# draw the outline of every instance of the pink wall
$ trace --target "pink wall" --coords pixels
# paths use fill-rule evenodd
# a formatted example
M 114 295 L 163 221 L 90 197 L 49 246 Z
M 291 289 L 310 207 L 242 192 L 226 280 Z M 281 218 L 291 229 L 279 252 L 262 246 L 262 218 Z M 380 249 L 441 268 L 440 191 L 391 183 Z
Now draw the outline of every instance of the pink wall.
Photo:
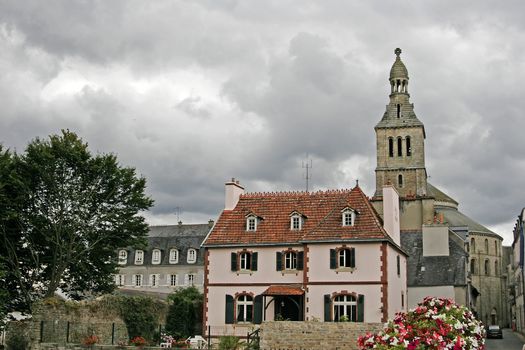
M 387 250 L 387 256 L 388 266 L 387 270 L 388 290 L 388 318 L 390 319 L 394 316 L 396 312 L 405 311 L 407 310 L 407 276 L 406 257 L 391 246 L 389 246 Z M 397 274 L 397 256 L 400 256 L 400 275 Z M 403 292 L 404 298 L 404 308 L 401 304 L 401 292 Z

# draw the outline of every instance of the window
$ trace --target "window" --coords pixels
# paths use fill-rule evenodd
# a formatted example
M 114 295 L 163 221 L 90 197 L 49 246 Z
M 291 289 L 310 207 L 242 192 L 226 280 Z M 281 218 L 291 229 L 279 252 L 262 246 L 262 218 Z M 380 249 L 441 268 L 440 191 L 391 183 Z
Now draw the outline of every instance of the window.
M 237 299 L 237 321 L 238 323 L 247 322 L 252 322 L 253 318 L 253 298 L 249 295 L 240 295 Z
M 127 262 L 127 257 L 128 255 L 126 250 L 120 250 L 118 254 L 118 264 L 121 265 L 125 265 Z
M 125 280 L 125 275 L 121 274 L 116 274 L 115 277 L 115 284 L 118 286 L 124 286 Z
M 135 253 L 135 264 L 137 265 L 141 265 L 143 264 L 144 252 L 141 250 L 136 250 Z
M 154 249 L 152 252 L 152 264 L 160 264 L 161 260 L 161 251 L 158 249 Z
M 402 156 L 402 139 L 403 138 L 399 137 L 397 139 L 397 156 L 400 157 Z
M 159 284 L 159 277 L 161 277 L 157 274 L 151 274 L 150 277 L 150 286 L 153 287 L 157 287 Z
M 489 275 L 490 271 L 489 270 L 489 260 L 487 259 L 486 258 L 484 266 L 485 268 L 485 275 Z
M 473 238 L 471 238 L 471 249 L 472 253 L 475 253 L 475 249 L 476 247 L 475 243 L 475 239 Z
M 186 285 L 189 286 L 194 286 L 195 279 L 195 275 L 193 274 L 188 274 L 186 277 Z
M 291 216 L 291 229 L 294 230 L 300 230 L 302 226 L 302 223 L 301 216 L 297 214 L 295 214 Z
M 285 270 L 296 270 L 297 268 L 297 253 L 295 252 L 288 252 L 286 253 L 285 254 Z
M 177 249 L 170 249 L 169 258 L 169 262 L 170 264 L 174 264 L 178 263 L 179 253 Z
M 391 136 L 388 140 L 389 152 L 389 157 L 393 157 L 394 155 L 394 142 L 392 137 Z
M 400 110 L 401 112 L 400 104 L 397 104 L 396 108 L 397 110 L 397 118 L 400 118 Z
M 399 188 L 402 188 L 403 186 L 403 176 L 404 175 L 400 174 L 398 176 L 398 184 Z
M 176 274 L 172 274 L 167 277 L 169 277 L 168 282 L 170 286 L 176 286 L 177 284 L 177 276 Z
M 251 254 L 248 252 L 244 252 L 239 254 L 239 266 L 240 270 L 251 270 Z
M 197 258 L 197 254 L 195 249 L 191 248 L 189 248 L 187 254 L 187 262 L 190 263 L 195 263 Z
M 231 252 L 231 271 L 257 271 L 257 267 L 258 253 L 256 252 L 251 252 L 244 250 L 240 252 Z
M 397 271 L 397 275 L 400 276 L 401 272 L 400 256 L 398 254 L 396 258 Z
M 498 254 L 498 248 L 497 241 L 494 242 L 495 255 L 497 256 Z
M 134 275 L 134 286 L 140 287 L 141 285 L 142 287 L 143 281 L 143 276 L 138 274 L 139 275 Z
M 489 248 L 488 239 L 485 239 L 484 246 L 485 244 L 485 251 L 488 255 L 489 251 Z
M 355 296 L 351 295 L 339 295 L 334 298 L 333 305 L 333 309 L 334 321 L 340 321 L 345 320 L 355 322 L 357 321 L 357 302 Z
M 401 295 L 401 307 L 404 308 L 404 293 L 402 290 Z
M 330 256 L 331 254 L 331 268 L 355 268 L 355 248 L 342 248 L 337 250 L 331 249 Z M 337 253 L 337 262 L 333 263 L 334 259 Z
M 470 266 L 470 270 L 471 274 L 475 274 L 476 272 L 476 263 L 475 259 L 471 259 Z
M 498 276 L 498 261 L 496 260 L 494 264 L 494 272 L 495 276 Z
M 249 231 L 256 231 L 257 225 L 257 217 L 253 215 L 249 216 L 248 215 L 246 226 L 246 230 Z
M 407 156 L 411 156 L 411 140 L 410 136 L 407 136 L 406 139 L 406 154 Z
M 342 225 L 345 226 L 353 226 L 354 224 L 355 213 L 353 210 L 346 208 L 343 210 L 342 219 Z

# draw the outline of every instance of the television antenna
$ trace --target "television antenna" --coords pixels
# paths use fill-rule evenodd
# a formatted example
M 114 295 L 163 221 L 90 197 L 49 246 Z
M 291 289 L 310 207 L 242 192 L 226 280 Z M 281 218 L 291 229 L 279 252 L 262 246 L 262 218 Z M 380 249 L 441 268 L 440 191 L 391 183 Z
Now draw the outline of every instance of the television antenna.
M 302 162 L 302 168 L 305 169 L 304 177 L 306 184 L 306 192 L 310 191 L 309 190 L 309 181 L 311 178 L 311 174 L 310 169 L 312 169 L 313 165 L 312 161 L 309 157 L 308 152 L 306 155 L 306 160 Z

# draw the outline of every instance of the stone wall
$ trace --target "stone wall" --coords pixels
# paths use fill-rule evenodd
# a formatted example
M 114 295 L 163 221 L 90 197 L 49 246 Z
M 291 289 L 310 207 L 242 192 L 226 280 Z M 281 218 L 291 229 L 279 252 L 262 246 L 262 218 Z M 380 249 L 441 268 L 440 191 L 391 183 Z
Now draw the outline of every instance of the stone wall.
M 382 329 L 383 324 L 379 323 L 329 322 L 305 322 L 278 321 L 274 322 L 265 322 L 261 325 L 260 340 L 260 350 L 312 350 L 327 349 L 336 350 L 340 349 L 351 350 L 358 349 L 357 344 L 357 338 L 369 332 L 374 333 Z

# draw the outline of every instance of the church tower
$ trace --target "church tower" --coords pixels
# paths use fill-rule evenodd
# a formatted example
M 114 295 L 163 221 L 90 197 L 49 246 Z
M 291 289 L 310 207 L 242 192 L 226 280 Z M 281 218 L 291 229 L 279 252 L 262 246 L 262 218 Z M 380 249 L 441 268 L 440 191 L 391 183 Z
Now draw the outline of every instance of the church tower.
M 389 97 L 390 101 L 381 120 L 375 127 L 377 151 L 376 186 L 375 197 L 382 197 L 382 189 L 384 185 L 390 183 L 394 185 L 401 197 L 410 198 L 425 197 L 427 193 L 427 175 L 425 165 L 424 145 L 425 131 L 423 123 L 419 120 L 414 112 L 413 104 L 410 103 L 410 96 L 408 92 L 408 72 L 400 57 L 401 49 L 395 48 L 396 59 L 391 69 L 389 79 L 391 91 Z

